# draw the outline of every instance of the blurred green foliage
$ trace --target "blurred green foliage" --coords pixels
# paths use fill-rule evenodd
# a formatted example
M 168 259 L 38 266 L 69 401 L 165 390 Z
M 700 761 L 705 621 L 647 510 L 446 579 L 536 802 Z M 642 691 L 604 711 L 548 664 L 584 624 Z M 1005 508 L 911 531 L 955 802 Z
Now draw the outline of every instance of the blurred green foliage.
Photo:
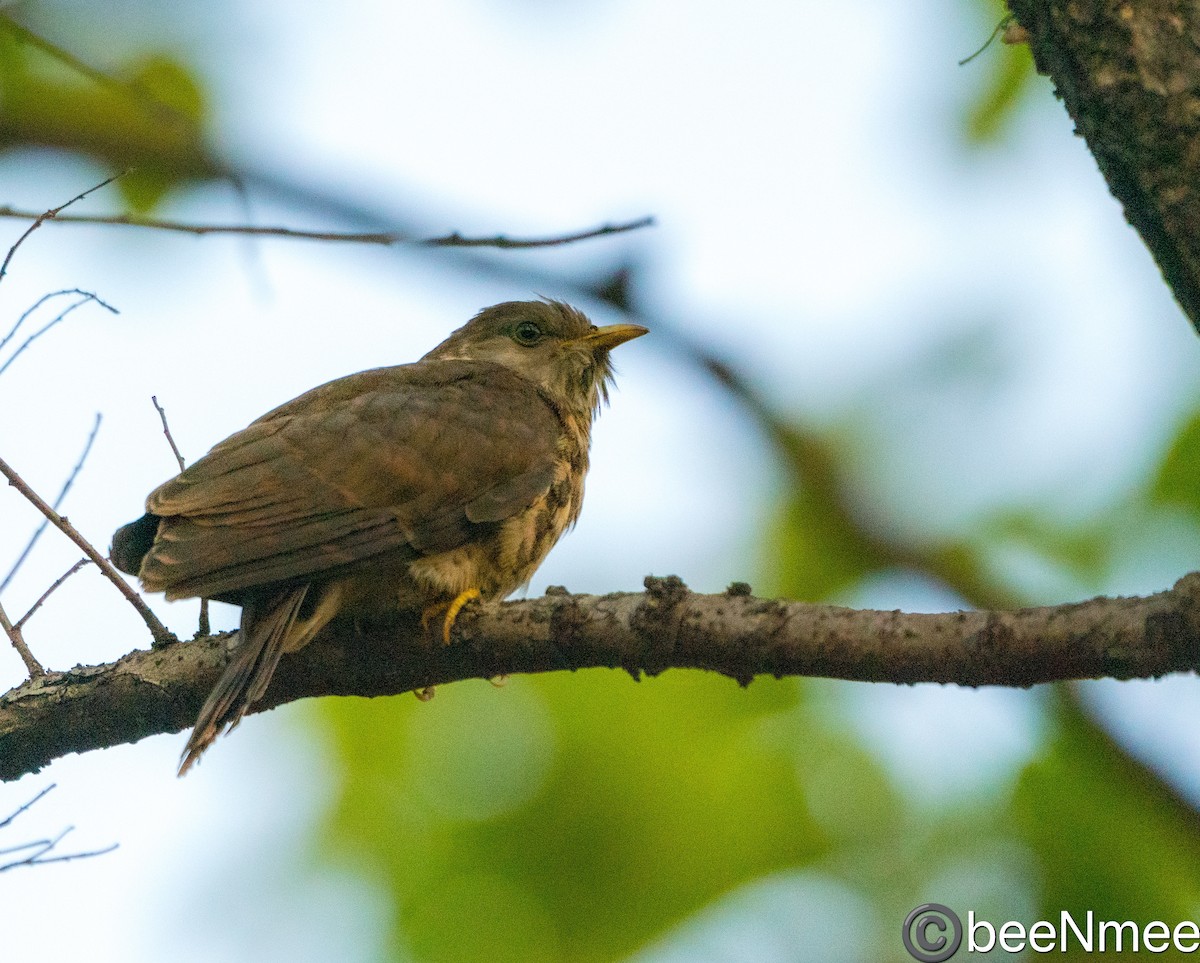
M 1013 822 L 1040 861 L 1039 888 L 1044 918 L 1055 919 L 1061 910 L 1068 910 L 1078 922 L 1091 910 L 1098 919 L 1147 921 L 1192 919 L 1200 904 L 1200 815 L 1157 777 L 1153 771 L 1128 756 L 1072 700 L 1056 700 L 1056 729 L 1040 756 L 1023 771 L 1013 802 Z
M 395 905 L 394 945 L 429 960 L 609 960 L 627 954 L 737 884 L 810 861 L 828 848 L 829 838 L 809 813 L 793 745 L 773 723 L 796 708 L 795 684 L 763 681 L 741 691 L 731 680 L 705 674 L 673 672 L 638 684 L 617 671 L 512 679 L 498 692 L 483 683 L 444 687 L 428 705 L 409 697 L 383 700 L 327 700 L 320 705 L 321 723 L 333 733 L 342 789 L 322 838 L 325 856 L 360 866 L 385 883 Z
M 967 105 L 961 128 L 965 140 L 970 144 L 981 146 L 1000 142 L 1032 89 L 1035 74 L 1032 56 L 1025 44 L 1005 45 L 1000 38 L 1001 26 L 1011 15 L 1003 0 L 978 0 L 977 5 L 982 8 L 983 22 L 996 25 L 994 29 L 998 31 L 981 51 L 962 66 L 985 72 L 985 78 L 978 92 Z
M 63 151 L 93 160 L 112 172 L 129 171 L 117 184 L 132 213 L 147 214 L 172 188 L 222 175 L 205 146 L 204 133 L 209 117 L 202 85 L 190 69 L 166 54 L 145 54 L 111 74 L 103 73 L 0 13 L 0 151 L 35 148 Z
M 1196 481 L 1200 476 L 1200 410 L 1183 422 L 1168 449 L 1150 489 L 1149 496 L 1152 503 L 1156 505 L 1181 509 L 1194 518 L 1200 518 L 1200 488 Z
M 988 74 L 982 94 L 970 105 L 964 126 L 964 132 L 969 143 L 982 145 L 1000 142 L 1008 124 L 1016 115 L 1022 100 L 1030 90 L 1035 77 L 1032 57 L 1027 46 L 1017 45 L 1002 47 L 988 62 Z

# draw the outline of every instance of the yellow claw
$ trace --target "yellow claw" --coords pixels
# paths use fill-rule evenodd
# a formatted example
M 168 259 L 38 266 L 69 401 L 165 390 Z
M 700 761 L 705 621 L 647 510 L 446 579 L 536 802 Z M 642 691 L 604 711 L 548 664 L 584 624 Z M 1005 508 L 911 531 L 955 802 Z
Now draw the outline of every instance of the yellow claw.
M 442 636 L 444 644 L 449 645 L 451 640 L 451 631 L 458 615 L 462 609 L 469 601 L 481 597 L 478 588 L 469 588 L 458 595 L 449 605 L 444 619 Z
M 480 597 L 480 591 L 476 588 L 469 588 L 462 592 L 450 603 L 436 603 L 425 608 L 422 613 L 422 627 L 427 630 L 434 616 L 445 609 L 442 630 L 442 639 L 444 644 L 449 645 L 451 640 L 451 631 L 458 615 L 464 606 L 473 599 Z

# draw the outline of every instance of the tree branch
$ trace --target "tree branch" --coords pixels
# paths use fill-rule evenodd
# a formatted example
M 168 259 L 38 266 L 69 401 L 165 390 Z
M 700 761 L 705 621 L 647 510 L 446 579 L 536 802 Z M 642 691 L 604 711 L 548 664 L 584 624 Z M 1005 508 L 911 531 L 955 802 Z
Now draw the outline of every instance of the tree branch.
M 0 282 L 6 276 L 8 268 L 17 251 L 33 232 L 42 226 L 45 222 L 58 216 L 62 210 L 106 186 L 124 175 L 127 172 L 123 171 L 110 177 L 77 195 L 59 206 L 37 214 L 32 215 L 33 222 L 9 249 L 4 259 L 0 264 Z
M 24 639 L 20 622 L 15 624 L 11 622 L 2 604 L 0 604 L 0 628 L 6 635 L 24 663 L 31 679 L 45 675 L 45 669 L 32 653 Z
M 58 494 L 50 506 L 54 511 L 58 511 L 86 463 L 102 421 L 102 414 L 97 412 L 94 423 L 83 450 L 75 465 L 63 483 Z M 4 591 L 15 577 L 33 550 L 51 520 L 44 516 L 42 523 L 37 527 L 6 575 L 0 581 L 0 592 Z
M 597 667 L 623 668 L 636 678 L 674 668 L 708 669 L 747 684 L 757 675 L 826 677 L 875 682 L 1026 686 L 1052 681 L 1102 677 L 1141 678 L 1194 670 L 1200 662 L 1200 573 L 1185 576 L 1170 590 L 1143 598 L 1100 598 L 1077 604 L 1010 611 L 926 614 L 868 611 L 755 598 L 740 584 L 720 595 L 692 594 L 675 578 L 646 580 L 647 592 L 588 596 L 552 589 L 545 597 L 493 606 L 469 606 L 458 619 L 455 644 L 445 647 L 429 642 L 411 612 L 334 623 L 300 654 L 284 659 L 256 712 L 304 697 L 323 695 L 385 696 L 470 678 Z M 61 755 L 124 743 L 188 727 L 225 664 L 226 634 L 156 649 L 135 651 L 113 663 L 45 674 L 0 696 L 0 780 L 10 780 L 37 770 Z
M 136 227 L 197 235 L 237 235 L 391 246 L 405 243 L 437 247 L 487 247 L 503 249 L 522 249 L 558 246 L 595 238 L 637 230 L 654 225 L 654 217 L 646 216 L 627 222 L 605 224 L 599 227 L 565 234 L 531 238 L 514 238 L 504 234 L 470 238 L 457 232 L 436 237 L 416 238 L 404 232 L 347 232 L 299 229 L 280 226 L 227 225 L 186 223 L 126 214 L 108 215 L 58 215 L 53 218 L 58 223 L 89 224 Z M 44 221 L 47 215 L 0 205 L 0 217 L 24 220 Z
M 1049 76 L 1129 221 L 1147 244 L 1171 290 L 1195 327 L 1200 330 L 1200 169 L 1196 119 L 1200 114 L 1200 6 L 1179 0 L 1140 0 L 1136 3 L 1063 0 L 1009 0 L 1009 7 L 1027 33 L 1038 71 Z
M 0 857 L 23 853 L 27 854 L 6 862 L 0 860 L 0 873 L 21 866 L 33 866 L 47 863 L 68 861 L 102 855 L 117 849 L 117 843 L 99 850 L 52 856 L 47 856 L 74 828 L 69 826 L 54 837 L 0 848 Z M 20 815 L 28 810 L 55 788 L 55 784 L 50 784 L 0 822 L 0 830 L 9 827 Z
M 21 630 L 25 624 L 58 588 L 62 586 L 67 580 L 86 565 L 91 564 L 91 559 L 83 558 L 74 563 L 64 574 L 60 576 L 51 584 L 14 625 L 14 629 Z
M 60 515 L 35 492 L 7 462 L 0 458 L 0 474 L 43 514 L 45 518 L 76 544 L 125 597 L 143 618 L 156 644 L 167 645 L 175 641 L 175 637 L 152 612 L 141 597 L 107 559 L 70 523 L 68 518 Z

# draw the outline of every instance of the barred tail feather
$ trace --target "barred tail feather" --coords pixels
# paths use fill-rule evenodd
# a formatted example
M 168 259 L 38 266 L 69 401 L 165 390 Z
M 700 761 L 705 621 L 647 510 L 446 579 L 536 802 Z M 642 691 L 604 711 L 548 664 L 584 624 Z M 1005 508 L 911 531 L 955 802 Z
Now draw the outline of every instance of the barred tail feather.
M 262 600 L 247 600 L 242 610 L 238 644 L 228 665 L 202 707 L 181 759 L 178 775 L 183 776 L 221 733 L 235 727 L 248 710 L 264 693 L 283 653 L 295 647 L 290 637 L 309 588 L 306 584 L 282 591 Z

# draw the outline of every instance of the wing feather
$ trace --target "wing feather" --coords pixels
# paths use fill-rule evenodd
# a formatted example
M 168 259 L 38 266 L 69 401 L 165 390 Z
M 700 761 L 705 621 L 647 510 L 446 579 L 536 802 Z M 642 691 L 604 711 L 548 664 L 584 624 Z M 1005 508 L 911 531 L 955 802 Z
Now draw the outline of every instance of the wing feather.
M 561 421 L 534 385 L 506 368 L 486 362 L 427 361 L 367 372 L 327 384 L 279 408 L 228 439 L 148 497 L 146 510 L 166 520 L 139 573 L 146 587 L 179 598 L 200 594 L 214 597 L 339 569 L 388 552 L 410 557 L 448 550 L 465 543 L 479 526 L 500 522 L 533 503 L 553 482 Z

